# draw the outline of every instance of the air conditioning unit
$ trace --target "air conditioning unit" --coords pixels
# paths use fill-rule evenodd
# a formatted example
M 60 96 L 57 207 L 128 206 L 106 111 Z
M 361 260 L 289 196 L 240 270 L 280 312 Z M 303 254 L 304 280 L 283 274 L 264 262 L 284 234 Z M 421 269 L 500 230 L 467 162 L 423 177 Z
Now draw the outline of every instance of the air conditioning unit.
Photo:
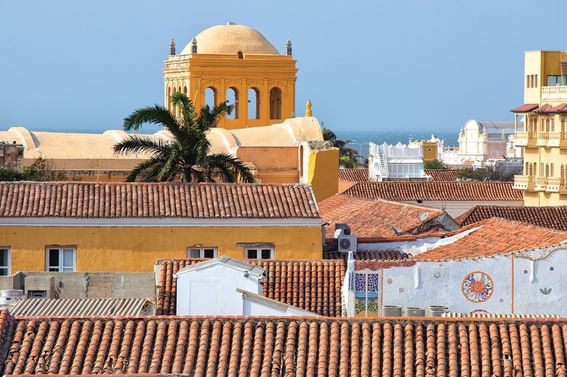
M 339 237 L 338 238 L 338 251 L 341 252 L 350 252 L 348 251 L 356 252 L 357 250 L 357 240 L 356 236 L 347 235 L 343 235 Z

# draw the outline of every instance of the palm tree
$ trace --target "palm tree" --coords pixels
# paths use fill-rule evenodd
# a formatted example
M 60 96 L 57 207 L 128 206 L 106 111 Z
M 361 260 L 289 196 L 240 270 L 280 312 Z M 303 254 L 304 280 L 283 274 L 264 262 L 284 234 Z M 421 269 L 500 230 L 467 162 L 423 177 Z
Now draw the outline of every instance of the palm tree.
M 136 166 L 127 177 L 127 181 L 171 181 L 179 179 L 185 182 L 214 182 L 216 178 L 226 182 L 254 182 L 254 177 L 250 169 L 238 159 L 226 153 L 215 154 L 209 153 L 211 145 L 206 136 L 206 132 L 217 125 L 219 119 L 232 111 L 233 107 L 224 103 L 212 108 L 206 105 L 196 114 L 193 104 L 184 93 L 174 93 L 171 97 L 171 103 L 182 111 L 179 119 L 164 107 L 157 105 L 141 108 L 136 110 L 124 120 L 124 127 L 125 131 L 139 130 L 144 123 L 161 124 L 173 137 L 172 142 L 164 142 L 155 138 L 136 135 L 130 135 L 124 140 L 114 145 L 114 152 L 119 154 L 138 153 L 148 153 L 150 158 Z
M 343 140 L 337 139 L 336 134 L 332 130 L 324 127 L 322 131 L 324 140 L 329 142 L 335 147 L 339 149 L 339 158 L 341 166 L 348 168 L 354 168 L 358 166 L 359 153 L 354 149 L 346 146 L 352 141 L 348 140 Z

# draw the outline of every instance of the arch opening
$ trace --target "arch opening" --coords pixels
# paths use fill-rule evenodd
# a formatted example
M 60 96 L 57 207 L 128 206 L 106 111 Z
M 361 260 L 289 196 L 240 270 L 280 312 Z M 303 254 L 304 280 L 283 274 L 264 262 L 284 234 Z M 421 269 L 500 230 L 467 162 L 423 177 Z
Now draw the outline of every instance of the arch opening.
M 215 88 L 213 87 L 207 87 L 205 90 L 205 105 L 207 105 L 211 108 L 215 107 L 217 103 L 217 92 Z
M 270 91 L 270 119 L 281 119 L 282 94 L 282 93 L 281 89 L 277 87 L 273 87 Z
M 233 87 L 229 87 L 227 90 L 226 97 L 227 101 L 227 105 L 232 105 L 233 109 L 231 113 L 230 114 L 226 114 L 226 118 L 230 120 L 234 120 L 239 118 L 239 104 L 238 91 L 237 89 Z
M 247 99 L 248 105 L 247 109 L 248 115 L 248 119 L 260 119 L 260 99 L 259 90 L 253 87 L 248 89 L 248 101 Z

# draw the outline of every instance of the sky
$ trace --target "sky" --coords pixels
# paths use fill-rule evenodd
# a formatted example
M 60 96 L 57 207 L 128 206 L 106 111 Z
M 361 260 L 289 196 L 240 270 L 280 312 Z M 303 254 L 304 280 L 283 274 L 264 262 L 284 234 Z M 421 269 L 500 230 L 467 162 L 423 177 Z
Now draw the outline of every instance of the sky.
M 179 51 L 202 29 L 230 21 L 254 27 L 261 32 L 284 54 L 286 40 L 291 38 L 298 69 L 296 113 L 302 114 L 307 98 L 313 102 L 313 112 L 325 126 L 338 131 L 354 130 L 369 131 L 457 132 L 467 119 L 490 120 L 513 120 L 510 109 L 523 102 L 523 54 L 525 50 L 567 50 L 566 28 L 567 0 L 476 0 L 314 1 L 234 0 L 227 1 L 149 0 L 18 0 L 0 0 L 0 131 L 19 124 L 33 130 L 97 132 L 109 129 L 120 129 L 124 118 L 137 108 L 163 102 L 162 66 L 167 57 L 169 38 L 174 37 Z

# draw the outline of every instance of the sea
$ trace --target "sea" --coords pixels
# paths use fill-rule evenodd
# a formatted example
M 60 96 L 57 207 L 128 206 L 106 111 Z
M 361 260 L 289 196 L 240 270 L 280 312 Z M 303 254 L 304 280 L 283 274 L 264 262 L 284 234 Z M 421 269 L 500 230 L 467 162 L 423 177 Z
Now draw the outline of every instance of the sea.
M 350 141 L 349 147 L 358 151 L 360 155 L 367 157 L 368 153 L 368 143 L 371 142 L 378 144 L 386 143 L 391 144 L 402 143 L 406 144 L 411 140 L 427 140 L 434 136 L 444 141 L 444 146 L 458 146 L 458 129 L 454 132 L 441 132 L 433 133 L 429 132 L 403 131 L 345 131 L 335 130 L 338 139 Z

